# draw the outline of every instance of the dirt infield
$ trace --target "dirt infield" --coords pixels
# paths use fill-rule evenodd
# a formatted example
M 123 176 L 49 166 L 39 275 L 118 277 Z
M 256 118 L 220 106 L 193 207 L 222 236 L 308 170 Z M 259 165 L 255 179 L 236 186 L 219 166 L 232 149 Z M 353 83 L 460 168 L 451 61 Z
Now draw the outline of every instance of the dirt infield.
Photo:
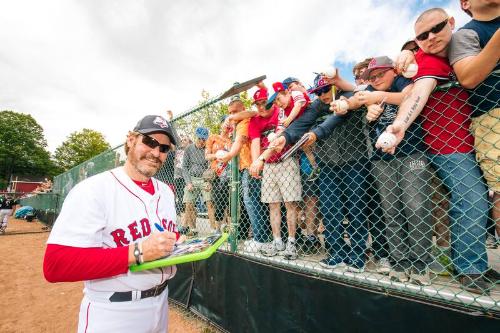
M 60 283 L 52 284 L 45 281 L 42 271 L 42 266 L 45 243 L 49 234 L 44 225 L 36 221 L 30 223 L 23 220 L 10 219 L 6 234 L 0 236 L 0 266 L 2 270 L 0 277 L 0 283 L 2 294 L 0 298 L 0 332 L 4 333 L 11 332 L 76 332 L 79 308 L 82 295 L 83 283 Z M 213 332 L 204 323 L 189 316 L 171 307 L 169 315 L 169 332 Z

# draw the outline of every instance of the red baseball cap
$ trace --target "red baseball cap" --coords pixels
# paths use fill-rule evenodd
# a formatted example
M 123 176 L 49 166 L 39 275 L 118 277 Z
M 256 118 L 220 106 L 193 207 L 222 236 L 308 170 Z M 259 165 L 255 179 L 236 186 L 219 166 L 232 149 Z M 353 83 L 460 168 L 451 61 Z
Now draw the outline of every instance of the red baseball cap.
M 266 100 L 267 100 L 268 96 L 268 92 L 267 89 L 263 88 L 261 89 L 259 89 L 254 93 L 253 98 L 253 103 L 251 104 L 255 104 L 257 101 Z
M 276 82 L 272 84 L 273 90 L 274 88 L 274 93 L 269 99 L 266 104 L 266 109 L 270 109 L 279 92 L 284 91 L 288 88 L 286 84 L 284 84 L 281 82 Z

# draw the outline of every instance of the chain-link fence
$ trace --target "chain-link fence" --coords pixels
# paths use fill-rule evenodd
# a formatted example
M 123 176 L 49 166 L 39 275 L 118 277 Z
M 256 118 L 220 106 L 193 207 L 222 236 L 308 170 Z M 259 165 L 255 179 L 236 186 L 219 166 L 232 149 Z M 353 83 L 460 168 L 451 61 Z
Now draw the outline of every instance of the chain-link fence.
M 394 117 L 399 108 L 386 102 L 377 121 L 366 121 L 367 108 L 363 106 L 340 117 L 329 112 L 328 92 L 323 93 L 285 130 L 287 143 L 283 151 L 268 155 L 263 162 L 258 157 L 269 149 L 268 145 L 280 124 L 279 108 L 260 113 L 248 120 L 243 108 L 229 106 L 229 113 L 237 118 L 233 126 L 221 119 L 220 127 L 205 123 L 196 113 L 187 113 L 173 120 L 180 139 L 177 150 L 170 153 L 158 177 L 174 188 L 179 230 L 189 236 L 202 235 L 224 230 L 231 232 L 231 243 L 224 250 L 270 264 L 317 276 L 380 289 L 393 293 L 498 313 L 500 309 L 499 271 L 498 224 L 498 184 L 500 132 L 500 109 L 496 108 L 482 112 L 469 102 L 465 91 L 455 84 L 436 88 L 421 115 L 409 128 L 394 155 L 385 154 L 374 147 L 376 140 Z M 75 184 L 88 176 L 123 164 L 125 157 L 121 146 L 105 153 L 57 177 L 54 182 L 54 192 L 60 194 L 60 202 Z M 299 149 L 287 159 L 281 157 L 303 134 L 315 132 L 316 143 Z M 209 133 L 196 127 L 209 127 Z

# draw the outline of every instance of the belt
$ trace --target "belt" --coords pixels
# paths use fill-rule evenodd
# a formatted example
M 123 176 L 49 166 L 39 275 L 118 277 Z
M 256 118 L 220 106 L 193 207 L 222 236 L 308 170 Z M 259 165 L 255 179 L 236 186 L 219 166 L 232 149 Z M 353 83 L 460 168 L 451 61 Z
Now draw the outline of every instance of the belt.
M 167 288 L 168 284 L 168 280 L 165 281 L 165 282 L 150 289 L 144 291 L 140 291 L 140 299 L 143 299 L 151 297 L 155 297 L 159 295 Z M 110 302 L 119 302 L 132 301 L 132 297 L 133 291 L 129 291 L 127 292 L 116 292 L 111 295 L 109 299 Z

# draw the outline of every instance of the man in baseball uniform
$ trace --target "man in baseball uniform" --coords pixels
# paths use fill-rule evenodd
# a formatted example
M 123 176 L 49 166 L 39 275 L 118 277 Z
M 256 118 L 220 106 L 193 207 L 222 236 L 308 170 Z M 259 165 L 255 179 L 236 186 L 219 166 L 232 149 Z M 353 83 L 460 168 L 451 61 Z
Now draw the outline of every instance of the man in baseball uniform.
M 127 159 L 124 166 L 92 176 L 76 185 L 67 196 L 49 237 L 44 260 L 44 275 L 49 282 L 84 281 L 84 296 L 80 308 L 78 332 L 166 332 L 168 324 L 168 281 L 176 274 L 176 266 L 171 266 L 139 272 L 131 272 L 128 266 L 158 259 L 170 254 L 179 236 L 177 231 L 174 195 L 169 187 L 153 177 L 165 161 L 169 150 L 176 144 L 171 125 L 161 116 L 149 115 L 139 121 L 133 131 L 129 132 L 125 144 Z
M 18 201 L 9 195 L 0 198 L 0 234 L 4 234 L 7 227 L 8 221 L 8 219 L 12 216 L 15 211 L 16 206 L 18 203 Z

